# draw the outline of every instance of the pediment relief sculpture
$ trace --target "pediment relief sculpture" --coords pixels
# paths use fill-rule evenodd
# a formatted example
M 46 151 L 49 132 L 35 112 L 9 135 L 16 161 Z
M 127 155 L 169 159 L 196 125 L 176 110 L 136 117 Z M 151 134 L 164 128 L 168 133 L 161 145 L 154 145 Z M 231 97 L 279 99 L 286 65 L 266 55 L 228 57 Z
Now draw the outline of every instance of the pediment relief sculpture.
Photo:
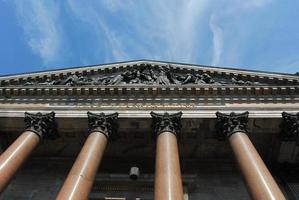
M 185 85 L 189 84 L 204 85 L 210 84 L 217 85 L 257 85 L 261 83 L 257 82 L 253 82 L 241 80 L 236 77 L 213 77 L 207 73 L 203 73 L 195 71 L 186 73 L 179 71 L 175 69 L 170 65 L 155 67 L 149 66 L 151 65 L 147 65 L 142 67 L 130 69 L 125 70 L 120 72 L 116 72 L 112 74 L 101 74 L 86 76 L 88 75 L 77 74 L 73 74 L 63 78 L 55 79 L 48 78 L 43 81 L 35 81 L 37 80 L 27 81 L 24 85 L 28 86 L 33 85 L 41 85 L 52 86 L 56 85 L 69 86 L 100 85 L 166 85 Z

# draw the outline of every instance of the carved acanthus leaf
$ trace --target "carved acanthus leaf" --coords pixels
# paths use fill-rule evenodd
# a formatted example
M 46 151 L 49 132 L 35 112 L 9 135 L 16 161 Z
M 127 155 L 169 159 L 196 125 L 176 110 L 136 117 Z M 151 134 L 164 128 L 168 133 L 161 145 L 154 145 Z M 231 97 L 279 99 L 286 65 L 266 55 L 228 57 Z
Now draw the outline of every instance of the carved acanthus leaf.
M 164 131 L 170 132 L 175 134 L 179 134 L 181 129 L 181 120 L 182 112 L 181 112 L 174 114 L 170 114 L 166 112 L 163 114 L 158 114 L 153 112 L 149 113 L 151 114 L 153 121 L 154 134 L 158 135 L 162 132 L 166 132 Z
M 57 130 L 57 125 L 55 119 L 55 113 L 53 112 L 45 114 L 43 114 L 39 112 L 35 114 L 26 112 L 25 115 L 24 122 L 25 120 L 26 130 L 28 130 L 34 132 L 39 135 L 40 138 L 45 139 L 55 139 L 58 137 Z
M 283 140 L 286 141 L 296 141 L 298 137 L 299 133 L 299 112 L 295 114 L 284 112 L 283 111 L 282 116 L 283 120 L 280 126 L 281 130 L 281 135 Z
M 117 122 L 118 118 L 118 113 L 109 114 L 105 114 L 103 113 L 97 114 L 90 112 L 88 112 L 88 119 L 89 133 L 98 131 L 106 135 L 108 139 L 114 140 L 113 139 L 117 138 L 117 134 L 118 124 Z
M 226 114 L 218 112 L 216 114 L 217 118 L 216 127 L 215 127 L 218 134 L 220 138 L 224 139 L 229 136 L 236 132 L 247 132 L 247 128 L 248 118 L 249 113 L 247 112 L 242 113 L 238 114 L 231 112 L 230 114 Z

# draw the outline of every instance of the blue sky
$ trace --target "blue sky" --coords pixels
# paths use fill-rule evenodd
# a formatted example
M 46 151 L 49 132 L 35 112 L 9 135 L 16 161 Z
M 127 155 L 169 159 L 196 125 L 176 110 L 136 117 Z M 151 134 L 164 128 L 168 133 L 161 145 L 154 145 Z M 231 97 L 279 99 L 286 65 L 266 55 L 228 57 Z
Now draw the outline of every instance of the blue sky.
M 0 74 L 7 74 L 85 65 L 105 63 L 139 59 L 147 59 L 233 67 L 269 71 L 294 73 L 299 71 L 299 0 L 150 0 L 115 0 L 83 1 L 67 0 L 63 1 L 53 0 L 23 0 L 0 0 Z

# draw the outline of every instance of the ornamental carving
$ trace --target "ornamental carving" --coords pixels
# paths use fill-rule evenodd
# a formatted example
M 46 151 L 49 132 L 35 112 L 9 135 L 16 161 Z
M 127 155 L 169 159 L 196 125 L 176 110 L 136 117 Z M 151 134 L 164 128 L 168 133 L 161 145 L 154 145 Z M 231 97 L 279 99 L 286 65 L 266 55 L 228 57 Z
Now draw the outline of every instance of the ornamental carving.
M 242 113 L 238 114 L 231 112 L 230 114 L 226 114 L 218 112 L 216 114 L 217 118 L 216 127 L 215 127 L 218 134 L 221 139 L 225 139 L 227 137 L 231 136 L 233 133 L 238 132 L 247 132 L 247 128 L 248 118 L 249 113 L 247 112 Z
M 149 113 L 151 114 L 153 121 L 153 126 L 155 135 L 159 135 L 161 133 L 166 131 L 175 134 L 175 135 L 180 133 L 181 127 L 181 120 L 182 112 L 181 112 L 174 114 L 170 114 L 166 112 L 163 114 L 158 114 L 153 112 Z
M 280 126 L 281 130 L 281 132 L 282 140 L 287 141 L 296 141 L 298 137 L 299 131 L 299 112 L 295 114 L 287 113 L 288 112 L 283 112 L 282 115 L 283 120 Z
M 58 138 L 57 129 L 56 130 L 57 126 L 55 119 L 55 113 L 53 112 L 45 114 L 43 114 L 39 112 L 35 114 L 25 112 L 25 116 L 24 120 L 25 122 L 26 130 L 31 131 L 37 134 L 42 139 L 54 139 Z
M 118 113 L 109 114 L 105 114 L 103 113 L 97 114 L 90 112 L 87 113 L 88 117 L 88 120 L 89 132 L 97 132 L 97 131 L 102 133 L 105 134 L 108 139 L 112 140 L 117 138 L 117 134 L 118 124 L 117 122 L 118 118 Z
M 144 65 L 137 67 L 133 68 L 123 71 L 117 71 L 113 73 L 107 74 L 97 74 L 91 75 L 75 74 L 71 74 L 65 77 L 47 78 L 44 80 L 35 80 L 35 79 L 28 81 L 23 85 L 28 86 L 37 86 L 35 85 L 46 86 L 79 86 L 90 85 L 88 86 L 97 85 L 126 85 L 130 84 L 139 85 L 185 85 L 189 84 L 204 85 L 228 85 L 226 84 L 235 85 L 256 85 L 261 83 L 255 82 L 245 81 L 236 77 L 214 77 L 206 73 L 191 71 L 185 72 L 187 71 L 176 69 L 170 65 L 162 66 L 158 66 Z M 14 83 L 4 82 L 0 85 L 5 86 L 14 85 Z

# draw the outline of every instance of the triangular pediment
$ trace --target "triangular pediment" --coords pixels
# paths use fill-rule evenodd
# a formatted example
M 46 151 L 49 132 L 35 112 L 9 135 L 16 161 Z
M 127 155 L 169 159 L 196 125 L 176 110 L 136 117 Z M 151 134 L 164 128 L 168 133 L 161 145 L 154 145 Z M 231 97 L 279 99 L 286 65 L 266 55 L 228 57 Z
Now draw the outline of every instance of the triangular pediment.
M 87 66 L 82 67 L 32 73 L 0 77 L 0 87 L 15 86 L 42 86 L 46 87 L 65 86 L 104 86 L 131 85 L 219 85 L 281 85 L 298 85 L 299 77 L 295 75 L 285 74 L 266 72 L 262 72 L 216 67 L 197 65 L 193 65 L 152 61 L 130 61 L 132 62 L 117 63 L 101 65 Z

